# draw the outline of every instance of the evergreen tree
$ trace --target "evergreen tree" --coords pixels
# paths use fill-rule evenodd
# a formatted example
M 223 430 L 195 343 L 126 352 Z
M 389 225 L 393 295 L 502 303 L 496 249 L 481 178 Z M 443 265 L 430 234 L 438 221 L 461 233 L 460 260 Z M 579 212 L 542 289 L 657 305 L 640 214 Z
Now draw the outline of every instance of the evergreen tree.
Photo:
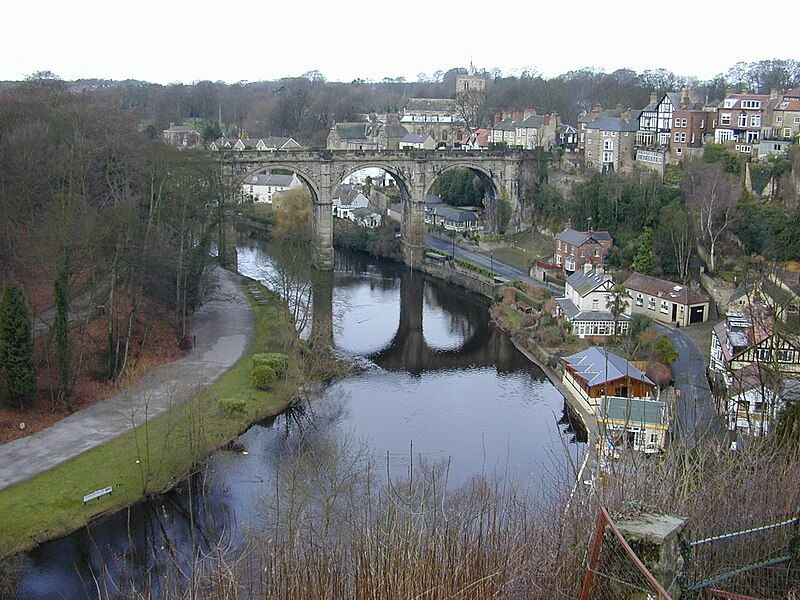
M 23 406 L 29 403 L 36 389 L 36 376 L 33 353 L 32 330 L 30 319 L 21 287 L 12 281 L 8 281 L 5 286 L 0 309 L 0 373 L 4 382 L 7 401 Z
M 654 266 L 653 247 L 653 236 L 651 228 L 646 228 L 639 238 L 639 246 L 632 264 L 632 269 L 637 272 L 647 275 L 651 275 Z
M 59 400 L 63 402 L 68 398 L 70 390 L 70 368 L 71 356 L 69 344 L 69 324 L 68 320 L 69 304 L 68 278 L 69 272 L 69 252 L 65 251 L 62 264 L 58 267 L 54 283 L 55 315 L 53 328 L 60 379 Z

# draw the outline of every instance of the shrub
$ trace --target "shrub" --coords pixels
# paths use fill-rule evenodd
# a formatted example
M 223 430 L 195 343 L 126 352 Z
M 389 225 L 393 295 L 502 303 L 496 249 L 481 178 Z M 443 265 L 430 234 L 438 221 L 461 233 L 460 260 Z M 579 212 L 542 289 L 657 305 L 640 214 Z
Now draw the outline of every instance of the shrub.
M 677 359 L 679 355 L 670 339 L 664 336 L 660 336 L 655 342 L 653 346 L 654 351 L 662 363 L 668 366 L 672 365 Z
M 240 414 L 244 414 L 246 407 L 246 402 L 241 399 L 237 399 L 231 398 L 229 399 L 222 399 L 219 403 L 225 412 L 231 415 Z
M 277 379 L 277 375 L 274 369 L 270 366 L 266 364 L 253 365 L 252 376 L 253 386 L 257 389 L 262 390 L 266 390 L 270 389 Z
M 270 366 L 278 377 L 285 375 L 288 369 L 290 362 L 289 356 L 281 353 L 273 352 L 271 353 L 264 353 L 253 355 L 253 368 L 263 365 Z

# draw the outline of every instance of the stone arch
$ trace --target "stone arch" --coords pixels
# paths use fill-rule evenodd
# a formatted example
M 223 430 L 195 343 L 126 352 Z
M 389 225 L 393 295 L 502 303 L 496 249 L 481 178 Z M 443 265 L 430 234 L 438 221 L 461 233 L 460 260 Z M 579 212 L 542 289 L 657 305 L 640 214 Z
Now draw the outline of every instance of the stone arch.
M 257 166 L 248 168 L 238 177 L 237 186 L 239 188 L 246 183 L 246 179 L 255 174 L 265 172 L 269 172 L 277 169 L 281 169 L 293 172 L 311 191 L 312 201 L 315 205 L 320 200 L 320 187 L 319 183 L 313 175 L 304 169 L 298 167 L 290 162 L 284 163 L 280 162 L 259 163 Z
M 400 191 L 402 201 L 404 201 L 411 198 L 411 173 L 405 173 L 397 166 L 381 161 L 368 161 L 363 163 L 349 164 L 336 173 L 335 178 L 337 181 L 331 183 L 335 187 L 340 185 L 346 178 L 363 169 L 374 168 L 382 169 L 393 177 Z
M 477 176 L 483 185 L 484 189 L 484 226 L 486 231 L 490 233 L 496 233 L 500 230 L 498 203 L 500 195 L 501 185 L 496 175 L 489 169 L 479 164 L 468 161 L 459 161 L 435 168 L 431 179 L 426 182 L 425 196 L 429 195 L 431 189 L 438 178 L 447 171 L 458 168 L 465 168 Z

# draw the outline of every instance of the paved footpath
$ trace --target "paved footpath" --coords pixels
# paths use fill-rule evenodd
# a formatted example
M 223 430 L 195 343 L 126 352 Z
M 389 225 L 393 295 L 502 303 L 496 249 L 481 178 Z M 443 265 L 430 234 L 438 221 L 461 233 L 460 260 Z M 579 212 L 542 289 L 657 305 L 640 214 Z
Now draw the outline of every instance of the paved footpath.
M 29 436 L 0 445 L 0 489 L 28 479 L 124 433 L 167 410 L 173 405 L 189 399 L 201 389 L 212 383 L 242 356 L 252 340 L 253 313 L 240 285 L 241 276 L 217 267 L 212 274 L 217 284 L 211 300 L 200 308 L 191 319 L 189 332 L 196 337 L 196 347 L 184 358 L 152 369 L 130 388 L 69 416 L 48 428 Z

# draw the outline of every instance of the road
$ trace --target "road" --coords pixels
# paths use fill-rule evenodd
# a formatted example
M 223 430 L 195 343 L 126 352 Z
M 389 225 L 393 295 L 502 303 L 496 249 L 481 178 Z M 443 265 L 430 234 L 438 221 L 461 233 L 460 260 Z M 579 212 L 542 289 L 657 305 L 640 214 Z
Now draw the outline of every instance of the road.
M 704 358 L 693 341 L 679 330 L 655 322 L 656 329 L 671 340 L 679 355 L 672 367 L 672 372 L 676 390 L 680 391 L 677 408 L 676 435 L 691 446 L 703 440 L 720 441 L 724 440 L 725 427 L 715 409 L 707 378 Z
M 523 270 L 512 266 L 482 254 L 465 249 L 456 245 L 455 248 L 455 256 L 494 270 L 500 276 L 512 280 L 520 280 L 525 282 L 547 290 L 559 296 L 563 295 L 564 289 L 554 284 L 545 282 L 532 278 Z M 453 246 L 451 242 L 431 236 L 426 236 L 425 241 L 428 246 L 449 254 L 453 252 Z
M 679 330 L 656 323 L 657 330 L 671 340 L 679 354 L 679 359 L 671 366 L 676 389 L 681 391 L 677 409 L 676 432 L 679 438 L 693 445 L 708 436 L 712 441 L 720 441 L 724 438 L 725 429 L 720 417 L 716 412 L 706 376 L 704 359 L 693 341 Z M 481 254 L 455 246 L 455 256 L 495 270 L 498 275 L 513 280 L 521 280 L 549 291 L 558 296 L 563 295 L 564 289 L 552 283 L 546 283 L 532 278 L 522 270 Z M 426 245 L 448 253 L 454 252 L 452 243 L 432 236 L 426 236 Z
M 214 381 L 243 355 L 251 341 L 254 319 L 252 310 L 240 284 L 241 276 L 217 267 L 213 273 L 218 286 L 210 302 L 203 305 L 191 318 L 190 331 L 196 338 L 196 347 L 186 356 L 178 360 L 152 369 L 130 388 L 66 417 L 52 426 L 29 436 L 0 445 L 0 489 L 32 477 L 118 436 L 164 412 L 175 404 L 185 401 Z

